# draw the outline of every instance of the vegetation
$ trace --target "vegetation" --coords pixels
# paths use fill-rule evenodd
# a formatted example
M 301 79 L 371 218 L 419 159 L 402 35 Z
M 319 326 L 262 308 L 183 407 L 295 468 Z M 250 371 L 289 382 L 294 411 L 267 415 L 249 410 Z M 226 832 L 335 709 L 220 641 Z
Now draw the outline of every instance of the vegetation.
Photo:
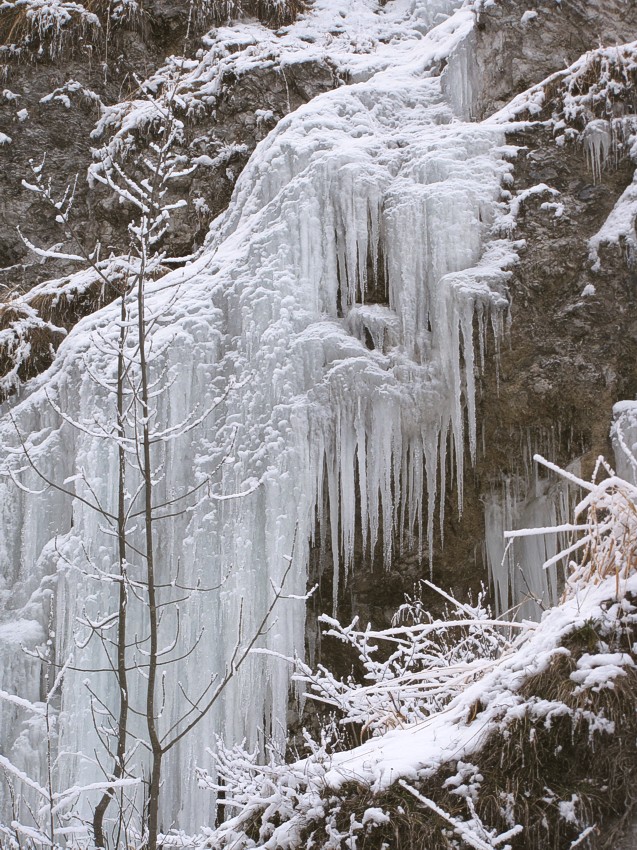
M 364 739 L 364 721 L 374 737 L 358 749 L 341 754 L 339 737 L 312 747 L 308 758 L 293 765 L 261 768 L 238 752 L 217 765 L 226 787 L 225 805 L 243 810 L 212 834 L 213 845 L 238 850 L 256 846 L 273 850 L 286 845 L 327 850 L 450 850 L 456 848 L 531 850 L 569 850 L 576 847 L 612 849 L 637 806 L 637 526 L 636 487 L 620 478 L 600 457 L 592 482 L 561 473 L 586 492 L 575 513 L 571 542 L 564 554 L 579 552 L 579 559 L 571 561 L 562 604 L 547 612 L 540 624 L 529 624 L 514 638 L 479 605 L 474 610 L 455 602 L 455 618 L 464 613 L 459 627 L 449 615 L 376 632 L 328 622 L 330 633 L 355 649 L 365 672 L 365 682 L 337 681 L 326 671 L 300 673 L 321 701 L 332 705 L 341 727 L 355 725 Z M 378 658 L 383 640 L 391 649 Z

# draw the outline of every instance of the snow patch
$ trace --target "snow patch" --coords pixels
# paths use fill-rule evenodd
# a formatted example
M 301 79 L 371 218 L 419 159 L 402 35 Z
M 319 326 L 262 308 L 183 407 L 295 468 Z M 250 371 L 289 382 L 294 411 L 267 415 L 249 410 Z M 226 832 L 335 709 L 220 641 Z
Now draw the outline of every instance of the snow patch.
M 600 229 L 589 241 L 589 257 L 594 271 L 601 270 L 600 248 L 605 245 L 614 245 L 621 246 L 625 251 L 629 261 L 633 262 L 637 256 L 637 234 L 635 230 L 635 224 L 637 217 L 637 171 L 631 183 L 624 191 L 616 203 L 608 217 Z

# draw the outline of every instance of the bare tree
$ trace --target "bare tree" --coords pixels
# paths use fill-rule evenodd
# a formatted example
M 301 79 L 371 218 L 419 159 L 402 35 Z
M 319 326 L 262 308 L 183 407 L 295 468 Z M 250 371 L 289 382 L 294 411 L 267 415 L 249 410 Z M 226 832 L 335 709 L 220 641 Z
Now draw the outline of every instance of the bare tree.
M 88 435 L 110 441 L 115 448 L 118 467 L 116 506 L 103 505 L 85 472 L 80 473 L 88 495 L 81 496 L 43 474 L 16 422 L 15 426 L 25 463 L 46 484 L 82 502 L 102 517 L 104 533 L 114 541 L 116 568 L 106 575 L 86 554 L 86 576 L 116 588 L 114 610 L 102 616 L 81 615 L 80 621 L 85 631 L 84 646 L 93 639 L 100 642 L 105 660 L 103 671 L 115 677 L 118 704 L 114 707 L 88 683 L 94 715 L 94 730 L 110 760 L 105 782 L 92 787 L 102 792 L 93 812 L 92 830 L 96 847 L 107 847 L 106 813 L 120 791 L 112 838 L 115 848 L 128 836 L 135 802 L 122 796 L 134 778 L 130 765 L 131 753 L 141 746 L 148 751 L 150 761 L 144 812 L 136 811 L 137 833 L 143 847 L 157 850 L 160 833 L 160 792 L 164 759 L 205 718 L 272 623 L 276 604 L 284 595 L 284 585 L 292 563 L 291 559 L 279 585 L 272 584 L 271 600 L 258 624 L 247 634 L 240 616 L 235 644 L 222 672 L 213 675 L 198 694 L 190 694 L 177 682 L 183 701 L 183 712 L 166 720 L 163 716 L 167 673 L 195 651 L 203 633 L 185 647 L 180 636 L 180 604 L 195 595 L 217 589 L 180 581 L 178 563 L 167 581 L 157 571 L 157 527 L 206 500 L 215 501 L 210 477 L 175 495 L 161 495 L 160 481 L 166 484 L 164 457 L 167 445 L 200 427 L 235 387 L 231 382 L 209 406 L 192 408 L 174 427 L 157 421 L 157 399 L 170 388 L 170 379 L 161 365 L 161 351 L 153 350 L 153 332 L 161 316 L 146 304 L 146 287 L 176 259 L 167 257 L 162 247 L 173 211 L 186 203 L 183 199 L 171 200 L 171 183 L 188 175 L 193 168 L 178 150 L 185 130 L 175 111 L 176 83 L 159 95 L 144 91 L 156 116 L 154 137 L 146 149 L 120 160 L 107 149 L 92 175 L 134 212 L 129 226 L 130 244 L 123 275 L 121 257 L 116 278 L 111 273 L 113 258 L 102 259 L 100 244 L 87 249 L 72 224 L 74 186 L 57 198 L 41 164 L 32 166 L 32 182 L 23 184 L 55 209 L 56 219 L 70 248 L 37 246 L 25 236 L 27 246 L 44 258 L 62 258 L 83 264 L 102 280 L 104 286 L 114 288 L 120 305 L 117 331 L 98 332 L 97 344 L 117 362 L 114 381 L 95 375 L 94 380 L 114 401 L 114 422 L 91 425 L 73 419 L 50 397 L 49 402 L 65 422 Z M 148 634 L 130 635 L 130 602 L 142 611 Z M 132 705 L 131 676 L 144 679 L 145 704 Z M 236 495 L 242 498 L 255 490 L 258 484 Z M 180 297 L 176 286 L 171 303 Z

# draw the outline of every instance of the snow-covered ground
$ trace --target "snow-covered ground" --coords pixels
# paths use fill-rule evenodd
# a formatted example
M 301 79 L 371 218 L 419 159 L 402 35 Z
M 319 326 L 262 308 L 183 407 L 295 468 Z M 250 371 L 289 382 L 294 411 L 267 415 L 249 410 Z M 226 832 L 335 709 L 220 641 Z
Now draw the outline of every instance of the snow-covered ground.
M 529 718 L 548 727 L 560 716 L 586 719 L 591 733 L 621 734 L 603 711 L 596 715 L 584 708 L 574 709 L 563 702 L 525 694 L 522 689 L 534 677 L 545 672 L 558 657 L 571 655 L 563 643 L 566 636 L 594 624 L 598 634 L 615 634 L 619 622 L 634 624 L 637 618 L 633 604 L 627 600 L 637 592 L 636 574 L 578 586 L 567 601 L 545 613 L 540 623 L 527 622 L 499 658 L 491 660 L 469 685 L 443 708 L 422 721 L 389 731 L 353 749 L 328 755 L 324 749 L 295 764 L 274 768 L 252 768 L 236 754 L 237 773 L 248 781 L 235 783 L 240 813 L 201 838 L 201 846 L 265 849 L 302 846 L 302 836 L 325 822 L 329 838 L 323 847 L 351 846 L 357 834 L 362 838 L 369 821 L 379 825 L 392 815 L 371 798 L 369 810 L 359 810 L 344 833 L 336 827 L 339 791 L 352 783 L 361 789 L 360 794 L 381 794 L 398 783 L 426 806 L 436 808 L 432 801 L 419 795 L 414 785 L 425 783 L 446 767 L 457 764 L 458 774 L 445 780 L 445 787 L 470 801 L 482 784 L 479 755 L 492 735 L 504 733 L 516 719 Z M 616 682 L 636 666 L 630 652 L 609 651 L 601 646 L 580 655 L 570 676 L 577 694 L 614 690 Z M 502 845 L 507 836 L 487 832 L 470 805 L 466 821 L 437 810 L 464 839 L 468 846 L 485 850 Z M 568 820 L 567 800 L 560 803 L 560 816 Z M 521 825 L 511 822 L 509 837 L 523 830 Z M 255 823 L 260 837 L 255 839 Z M 235 799 L 229 790 L 227 800 Z

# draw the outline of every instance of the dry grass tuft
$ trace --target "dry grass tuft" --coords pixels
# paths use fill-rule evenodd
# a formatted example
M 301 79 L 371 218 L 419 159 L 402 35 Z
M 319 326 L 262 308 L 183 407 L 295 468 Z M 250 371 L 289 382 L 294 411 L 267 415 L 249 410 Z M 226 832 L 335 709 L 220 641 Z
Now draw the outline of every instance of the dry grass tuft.
M 637 806 L 637 667 L 625 666 L 625 675 L 617 676 L 611 687 L 579 689 L 571 676 L 583 654 L 603 651 L 629 653 L 635 662 L 636 629 L 626 617 L 611 634 L 600 634 L 598 623 L 591 622 L 566 636 L 562 648 L 543 672 L 528 679 L 519 693 L 526 710 L 489 737 L 483 748 L 469 757 L 481 776 L 474 798 L 475 811 L 487 829 L 504 833 L 514 824 L 522 824 L 523 832 L 506 840 L 513 850 L 568 850 L 588 827 L 593 827 L 577 847 L 613 850 L 622 827 Z M 333 816 L 339 832 L 346 836 L 356 822 L 360 825 L 367 808 L 379 808 L 390 817 L 388 823 L 356 831 L 356 850 L 448 850 L 467 847 L 444 819 L 426 808 L 397 784 L 379 795 L 353 782 L 325 798 L 325 806 Z M 452 817 L 465 822 L 469 817 L 465 800 L 445 787 L 445 780 L 457 773 L 458 763 L 448 763 L 427 779 L 413 785 Z M 319 848 L 333 841 L 333 830 L 319 820 L 305 830 L 299 846 Z M 347 846 L 347 841 L 329 846 Z

